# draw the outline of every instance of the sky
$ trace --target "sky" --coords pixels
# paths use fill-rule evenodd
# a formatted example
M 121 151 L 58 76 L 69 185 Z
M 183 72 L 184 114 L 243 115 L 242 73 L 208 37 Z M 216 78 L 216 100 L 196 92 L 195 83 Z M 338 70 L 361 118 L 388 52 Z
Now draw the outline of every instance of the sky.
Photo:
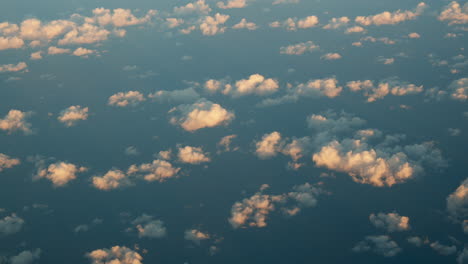
M 50 264 L 233 263 L 468 263 L 468 53 L 468 2 L 440 0 L 351 0 L 178 0 L 174 1 L 124 0 L 4 0 L 0 2 L 0 264 Z

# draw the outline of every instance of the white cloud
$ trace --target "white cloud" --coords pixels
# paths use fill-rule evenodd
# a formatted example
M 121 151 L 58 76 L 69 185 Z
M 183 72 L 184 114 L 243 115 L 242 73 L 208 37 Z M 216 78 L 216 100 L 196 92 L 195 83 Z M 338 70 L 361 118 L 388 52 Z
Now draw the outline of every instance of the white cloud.
M 456 253 L 457 251 L 457 249 L 455 245 L 450 246 L 444 245 L 437 241 L 430 244 L 430 247 L 434 250 L 439 254 L 444 255 L 451 255 Z
M 384 235 L 378 236 L 367 236 L 364 241 L 359 242 L 352 250 L 359 253 L 361 252 L 372 251 L 378 254 L 382 255 L 386 257 L 394 257 L 402 251 L 398 244 L 394 241 L 388 236 Z
M 329 22 L 329 23 L 322 28 L 326 29 L 336 29 L 347 26 L 350 21 L 351 20 L 347 17 L 341 17 L 339 18 L 332 18 Z
M 375 26 L 386 25 L 392 25 L 400 23 L 409 20 L 413 20 L 420 15 L 421 15 L 424 10 L 427 6 L 424 2 L 419 3 L 414 12 L 412 11 L 403 11 L 399 10 L 394 12 L 389 12 L 387 11 L 376 15 L 370 16 L 364 17 L 366 16 L 359 16 L 355 18 L 355 22 L 360 24 L 364 26 L 377 25 Z
M 269 134 L 265 134 L 260 141 L 256 142 L 256 155 L 260 158 L 265 159 L 270 158 L 277 155 L 277 153 L 281 150 L 282 146 L 282 138 L 280 133 L 275 131 Z
M 196 244 L 199 245 L 201 241 L 205 240 L 210 239 L 210 235 L 199 230 L 195 229 L 189 229 L 191 230 L 186 230 L 184 234 L 184 239 L 187 240 L 191 241 Z
M 354 26 L 352 27 L 351 27 L 347 29 L 346 29 L 345 33 L 347 34 L 358 33 L 364 33 L 366 30 L 362 27 L 358 26 Z
M 76 125 L 77 122 L 83 120 L 87 120 L 88 116 L 88 107 L 84 108 L 78 105 L 74 106 L 70 106 L 70 107 L 66 109 L 61 111 L 60 114 L 57 119 L 61 122 L 65 124 L 65 126 L 70 127 Z
M 265 78 L 265 77 L 259 74 L 253 74 L 247 79 L 240 80 L 235 83 L 236 88 L 233 92 L 233 96 L 237 97 L 249 94 L 266 95 L 273 93 L 277 91 L 279 87 L 278 81 L 274 79 L 269 78 Z
M 2 219 L 0 219 L 0 235 L 11 235 L 20 231 L 22 228 L 25 222 L 22 218 L 19 217 L 14 214 L 10 215 L 12 216 L 7 216 Z
M 457 189 L 451 194 L 447 197 L 447 210 L 452 217 L 459 220 L 468 218 L 468 179 L 465 179 Z
M 235 151 L 239 149 L 238 147 L 232 147 L 232 142 L 236 137 L 237 139 L 237 135 L 231 134 L 233 135 L 228 135 L 223 137 L 217 144 L 218 147 L 221 148 L 220 152 L 226 152 Z
M 438 18 L 441 21 L 446 21 L 450 24 L 448 25 L 461 24 L 467 24 L 468 22 L 468 3 L 464 3 L 463 8 L 458 2 L 454 1 L 450 2 L 440 14 Z
M 118 8 L 113 10 L 102 8 L 95 8 L 93 12 L 94 17 L 85 19 L 89 23 L 93 23 L 101 25 L 99 26 L 104 26 L 111 25 L 115 27 L 125 27 L 129 26 L 138 25 L 150 22 L 152 17 L 157 14 L 155 10 L 149 10 L 145 16 L 138 18 L 132 14 L 131 10 L 127 9 Z
M 13 168 L 13 167 L 18 165 L 21 163 L 19 159 L 13 158 L 5 154 L 0 153 L 0 172 L 1 172 L 5 169 Z
M 0 117 L 0 130 L 8 131 L 6 133 L 10 134 L 17 131 L 21 131 L 22 132 L 26 135 L 32 134 L 31 125 L 31 124 L 27 122 L 27 119 L 31 116 L 32 112 L 23 112 L 19 110 L 12 109 L 8 113 L 2 120 Z
M 381 229 L 385 229 L 387 232 L 406 231 L 410 229 L 409 220 L 409 218 L 405 216 L 401 216 L 397 213 L 378 213 L 377 215 L 372 213 L 369 217 L 369 219 L 374 226 Z
M 88 44 L 92 44 L 100 42 L 107 40 L 111 32 L 106 29 L 100 27 L 89 23 L 84 23 L 83 25 L 74 27 L 74 28 L 66 33 L 58 42 L 59 45 L 71 45 Z
M 317 45 L 312 41 L 306 41 L 308 42 L 304 42 L 291 45 L 283 47 L 280 48 L 280 54 L 295 55 L 301 55 L 307 52 L 317 51 L 320 47 Z
M 208 155 L 210 154 L 203 152 L 202 148 L 200 147 L 184 146 L 186 147 L 180 147 L 178 150 L 178 157 L 180 162 L 192 164 L 197 164 L 204 163 L 212 161 L 211 160 Z
M 42 51 L 38 51 L 38 52 L 31 53 L 30 58 L 32 60 L 38 60 L 42 59 Z
M 408 37 L 413 39 L 417 39 L 421 37 L 420 34 L 419 34 L 415 32 L 411 32 L 413 33 L 409 33 L 408 36 Z
M 367 101 L 370 102 L 374 102 L 379 99 L 383 98 L 390 94 L 396 96 L 402 96 L 420 93 L 423 91 L 423 85 L 419 86 L 400 81 L 398 78 L 392 78 L 385 80 L 381 81 L 376 87 L 373 81 L 369 80 L 361 81 L 352 81 L 347 83 L 347 87 L 353 92 L 363 92 L 364 96 L 368 98 Z
M 342 58 L 342 56 L 338 53 L 328 53 L 326 54 L 322 56 L 321 55 L 321 59 L 328 60 L 337 60 Z
M 201 22 L 200 26 L 199 26 L 201 31 L 203 35 L 214 36 L 212 35 L 220 34 L 225 32 L 226 28 L 224 24 L 230 17 L 229 15 L 225 15 L 217 13 L 213 16 L 206 16 Z
M 91 264 L 142 264 L 143 257 L 137 252 L 130 249 L 126 247 L 120 246 L 115 246 L 109 249 L 103 248 L 105 249 L 98 249 L 93 251 L 86 254 L 86 257 L 90 259 Z
M 96 50 L 87 49 L 85 48 L 80 47 L 71 53 L 75 56 L 83 57 L 87 58 L 89 55 L 97 53 L 96 52 Z
M 13 49 L 18 49 L 23 47 L 24 45 L 24 40 L 18 37 L 4 37 L 0 36 L 0 50 Z
M 175 125 L 181 126 L 184 130 L 192 132 L 205 128 L 209 128 L 228 124 L 235 118 L 235 114 L 225 109 L 221 106 L 205 99 L 201 99 L 193 104 L 189 105 L 181 105 L 176 108 L 169 111 L 175 115 L 175 116 L 171 118 L 170 122 Z
M 17 255 L 10 258 L 10 264 L 32 264 L 35 260 L 39 259 L 41 254 L 41 250 L 40 249 L 36 249 L 32 251 L 27 250 L 23 251 Z
M 26 63 L 24 62 L 20 62 L 15 65 L 16 64 L 10 64 L 0 65 L 0 73 L 5 72 L 16 72 L 23 71 L 23 70 L 27 71 L 27 67 L 28 67 Z
M 133 185 L 132 181 L 129 179 L 125 173 L 121 171 L 116 169 L 112 169 L 102 176 L 96 176 L 92 177 L 92 183 L 95 188 L 106 191 Z
M 218 8 L 224 9 L 241 8 L 245 8 L 247 5 L 248 0 L 228 0 L 226 3 L 222 2 L 221 1 L 217 3 Z
M 308 16 L 308 17 L 301 19 L 293 18 L 289 18 L 283 21 L 277 21 L 270 23 L 270 27 L 275 28 L 284 28 L 289 31 L 295 31 L 299 28 L 300 29 L 305 29 L 314 27 L 318 25 L 319 21 L 318 17 L 314 16 Z
M 78 173 L 86 172 L 87 168 L 77 166 L 71 163 L 61 162 L 57 162 L 53 164 L 50 164 L 47 168 L 43 168 L 39 162 L 39 168 L 37 172 L 36 178 L 45 178 L 51 181 L 55 187 L 62 187 L 66 185 L 71 181 L 76 179 Z
M 462 101 L 466 101 L 468 98 L 468 78 L 462 78 L 452 82 L 449 87 L 451 98 L 457 100 Z
M 188 5 L 178 7 L 174 7 L 174 13 L 178 15 L 185 15 L 194 13 L 199 14 L 205 14 L 205 15 L 211 12 L 211 9 L 208 4 L 205 3 L 205 0 L 198 0 L 198 1 L 191 3 L 186 4 Z
M 48 53 L 49 55 L 53 55 L 69 53 L 72 51 L 69 49 L 60 48 L 53 46 L 52 46 L 48 48 Z
M 138 232 L 138 234 L 140 238 L 144 237 L 151 238 L 161 238 L 165 236 L 167 231 L 166 227 L 164 226 L 164 222 L 160 220 L 154 220 L 154 217 L 149 215 L 144 214 L 136 219 L 131 223 L 136 226 L 135 227 Z
M 139 104 L 141 102 L 145 101 L 145 99 L 144 95 L 137 91 L 131 91 L 124 93 L 125 92 L 120 92 L 109 97 L 108 104 L 114 106 L 125 107 L 130 105 L 131 106 L 135 106 Z
M 248 21 L 244 18 L 238 23 L 236 24 L 231 28 L 236 29 L 242 29 L 255 30 L 257 29 L 257 25 L 255 23 L 251 22 L 246 22 Z
M 139 175 L 141 174 L 145 181 L 157 181 L 162 182 L 170 178 L 177 177 L 177 175 L 180 170 L 180 168 L 173 167 L 172 164 L 167 161 L 163 160 L 155 160 L 151 163 L 147 163 L 139 165 L 131 165 L 126 173 L 129 175 Z

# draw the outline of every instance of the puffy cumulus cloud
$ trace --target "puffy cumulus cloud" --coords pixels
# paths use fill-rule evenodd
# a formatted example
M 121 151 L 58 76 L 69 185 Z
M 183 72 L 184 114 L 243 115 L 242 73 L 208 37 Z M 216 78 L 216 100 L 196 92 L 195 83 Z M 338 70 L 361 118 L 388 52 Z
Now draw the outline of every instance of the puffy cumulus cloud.
M 20 231 L 22 228 L 25 222 L 22 218 L 19 217 L 14 214 L 10 215 L 12 216 L 7 216 L 2 219 L 0 219 L 0 235 L 11 235 Z
M 389 78 L 391 79 L 384 80 L 375 85 L 373 81 L 369 80 L 359 81 L 351 81 L 347 83 L 347 87 L 353 92 L 362 92 L 365 97 L 367 97 L 367 102 L 374 102 L 387 96 L 387 95 L 402 96 L 417 94 L 423 92 L 423 85 L 419 86 L 401 81 L 397 78 Z
M 226 3 L 222 2 L 221 1 L 217 3 L 218 8 L 225 9 L 239 8 L 243 8 L 247 6 L 248 0 L 228 0 Z
M 449 87 L 450 93 L 451 98 L 457 100 L 462 101 L 466 101 L 468 98 L 468 78 L 462 78 L 452 82 Z
M 246 22 L 248 21 L 244 18 L 238 23 L 236 24 L 231 28 L 236 29 L 242 29 L 255 30 L 257 29 L 257 25 L 255 23 L 251 22 Z
M 17 255 L 10 258 L 10 262 L 8 263 L 15 264 L 32 264 L 34 261 L 39 259 L 41 254 L 41 249 L 36 249 L 32 251 L 27 250 L 23 251 Z
M 345 32 L 346 34 L 359 33 L 363 33 L 367 31 L 362 27 L 360 26 L 352 26 L 354 27 L 347 28 Z
M 64 54 L 69 53 L 72 51 L 69 49 L 60 48 L 53 46 L 52 46 L 48 48 L 48 54 L 51 55 Z
M 389 232 L 404 231 L 406 231 L 410 229 L 409 220 L 409 218 L 405 216 L 401 216 L 397 213 L 380 213 L 376 214 L 371 214 L 369 217 L 370 222 L 376 227 L 382 229 L 384 229 Z
M 378 236 L 367 236 L 364 241 L 360 242 L 351 250 L 358 253 L 363 252 L 371 251 L 378 254 L 382 255 L 386 257 L 394 257 L 402 251 L 398 244 L 394 241 L 388 236 L 384 235 Z
M 138 165 L 131 165 L 127 172 L 130 175 L 142 175 L 143 179 L 147 181 L 157 181 L 162 182 L 170 178 L 177 177 L 177 175 L 180 170 L 180 168 L 173 167 L 173 165 L 167 161 L 158 159 L 153 161 L 152 163 L 146 163 Z
M 31 53 L 30 58 L 32 60 L 38 60 L 42 59 L 42 51 L 38 51 L 38 52 Z
M 45 24 L 37 18 L 31 18 L 23 21 L 20 26 L 19 37 L 26 40 L 35 40 L 47 42 L 54 39 L 75 27 L 77 26 L 73 21 L 63 20 L 54 20 Z
M 467 24 L 468 22 L 468 3 L 464 3 L 463 8 L 458 2 L 454 1 L 452 1 L 452 2 L 448 4 L 440 14 L 437 18 L 441 21 L 445 21 L 449 23 L 449 25 L 460 24 Z
M 302 98 L 318 98 L 323 97 L 334 98 L 340 95 L 343 89 L 338 83 L 338 80 L 335 78 L 326 78 L 322 79 L 309 80 L 307 83 L 301 83 L 294 86 L 290 84 L 288 86 L 290 89 L 287 90 L 287 94 L 281 97 L 275 98 L 269 98 L 264 100 L 257 105 L 263 107 L 273 106 L 288 103 L 295 102 Z
M 13 109 L 8 112 L 8 113 L 2 120 L 0 117 L 0 130 L 3 130 L 10 134 L 14 132 L 20 131 L 24 133 L 25 135 L 29 135 L 32 134 L 31 124 L 26 120 L 33 114 L 30 112 L 25 112 L 18 110 Z
M 84 23 L 83 25 L 77 26 L 71 30 L 66 33 L 58 42 L 59 45 L 71 45 L 88 44 L 92 44 L 100 42 L 107 40 L 111 32 L 104 28 L 88 23 Z
M 144 237 L 151 238 L 161 238 L 165 236 L 167 231 L 163 221 L 159 220 L 154 220 L 154 217 L 149 215 L 143 214 L 143 215 L 135 219 L 132 223 L 135 227 L 138 232 L 138 234 L 140 238 Z
M 321 55 L 321 59 L 326 60 L 337 60 L 342 58 L 342 56 L 338 53 L 328 53 L 326 54 L 322 56 Z
M 96 176 L 92 177 L 92 183 L 95 188 L 106 191 L 125 187 L 133 185 L 132 181 L 131 180 L 125 173 L 120 170 L 115 169 L 111 169 L 113 170 L 110 170 L 105 174 L 101 176 Z
M 387 45 L 393 45 L 397 42 L 396 41 L 391 39 L 387 37 L 376 38 L 371 36 L 367 36 L 360 39 L 361 42 L 357 42 L 353 43 L 353 45 L 358 46 L 362 46 L 362 41 L 363 42 L 370 42 L 374 43 L 379 42 L 383 43 Z M 357 44 L 358 43 L 360 44 Z
M 447 197 L 447 210 L 449 213 L 454 219 L 461 220 L 465 218 L 468 218 L 468 179 L 465 179 L 455 191 Z
M 5 169 L 13 168 L 13 167 L 18 165 L 21 163 L 19 159 L 13 158 L 5 154 L 0 153 L 0 172 L 1 172 Z
M 281 210 L 285 215 L 290 216 L 296 215 L 302 208 L 317 206 L 317 198 L 323 191 L 323 190 L 308 183 L 302 185 L 294 186 L 292 191 L 290 192 L 278 195 L 274 195 L 264 194 L 263 191 L 268 188 L 268 185 L 263 185 L 260 190 L 252 196 L 234 204 L 231 210 L 231 216 L 228 220 L 233 228 L 256 227 L 261 228 L 267 226 L 267 219 L 270 213 L 271 213 L 277 209 Z
M 239 149 L 239 147 L 232 147 L 232 141 L 237 138 L 237 135 L 233 134 L 232 135 L 228 135 L 223 137 L 217 144 L 218 148 L 220 148 L 220 151 L 218 152 L 226 152 L 235 151 Z
M 386 25 L 392 25 L 400 23 L 409 20 L 413 20 L 422 14 L 424 10 L 427 6 L 424 2 L 419 3 L 414 11 L 410 11 L 408 10 L 404 11 L 398 10 L 394 12 L 389 12 L 387 11 L 376 15 L 368 16 L 359 16 L 355 18 L 355 22 L 360 24 L 364 26 L 377 25 L 375 26 Z
M 137 91 L 129 91 L 125 93 L 124 92 L 120 92 L 111 96 L 108 100 L 108 104 L 112 106 L 124 107 L 129 106 L 135 106 L 139 104 L 141 102 L 145 101 L 145 98 L 143 94 Z
M 196 101 L 200 99 L 200 95 L 196 92 L 194 88 L 186 88 L 188 89 L 180 90 L 175 90 L 171 91 L 161 90 L 148 95 L 148 97 L 158 102 L 177 102 L 188 103 Z
M 277 155 L 277 154 L 281 149 L 283 144 L 282 141 L 282 137 L 280 133 L 275 131 L 269 134 L 265 134 L 260 141 L 259 141 L 255 143 L 256 149 L 255 154 L 260 158 L 265 159 L 270 158 Z
M 7 72 L 16 72 L 23 71 L 23 70 L 27 71 L 27 67 L 28 67 L 26 63 L 24 62 L 20 62 L 15 65 L 16 64 L 10 64 L 0 65 L 0 73 Z
M 100 26 L 104 26 L 111 25 L 115 27 L 125 27 L 129 26 L 138 25 L 150 22 L 152 17 L 156 15 L 156 10 L 149 10 L 145 16 L 138 18 L 133 14 L 132 14 L 131 10 L 127 9 L 118 8 L 113 10 L 102 8 L 97 8 L 92 11 L 93 17 L 86 18 L 86 22 L 90 23 L 99 24 Z
M 205 128 L 209 128 L 228 124 L 235 118 L 235 114 L 225 109 L 220 105 L 212 102 L 205 99 L 201 99 L 193 104 L 189 105 L 181 105 L 171 110 L 170 113 L 174 114 L 170 121 L 174 125 L 178 125 L 187 131 L 192 132 Z
M 424 173 L 424 167 L 445 167 L 446 163 L 439 149 L 435 148 L 432 142 L 410 145 L 398 145 L 404 139 L 404 135 L 383 135 L 381 131 L 370 129 L 359 129 L 366 121 L 344 113 L 339 116 L 333 113 L 326 113 L 322 115 L 313 115 L 308 119 L 309 127 L 313 128 L 317 133 L 314 138 L 314 144 L 318 150 L 312 155 L 312 159 L 316 166 L 327 168 L 331 170 L 346 173 L 357 183 L 370 184 L 378 187 L 391 186 L 398 183 L 403 183 Z M 353 137 L 349 138 L 350 133 Z
M 280 54 L 295 55 L 301 55 L 307 52 L 317 51 L 320 47 L 317 45 L 312 41 L 306 41 L 308 42 L 304 42 L 291 45 L 283 47 L 280 48 Z
M 97 53 L 97 51 L 95 50 L 87 49 L 82 47 L 78 47 L 80 48 L 75 49 L 72 54 L 73 54 L 74 56 L 83 57 L 87 58 L 89 55 Z
M 195 13 L 196 14 L 208 14 L 212 11 L 208 4 L 205 3 L 205 0 L 199 0 L 192 3 L 189 3 L 184 6 L 176 7 L 175 6 L 173 11 L 175 15 L 186 15 Z
M 184 239 L 190 241 L 191 241 L 196 244 L 199 245 L 201 241 L 210 239 L 210 235 L 199 230 L 195 229 L 189 229 L 191 230 L 186 230 L 184 234 Z
M 430 244 L 430 247 L 439 254 L 444 255 L 451 255 L 456 253 L 457 251 L 457 249 L 455 245 L 449 246 L 439 243 L 439 241 L 437 241 Z
M 326 29 L 336 29 L 347 26 L 350 21 L 351 20 L 347 17 L 341 17 L 339 18 L 332 18 L 329 22 L 329 23 L 322 28 Z
M 89 111 L 88 107 L 84 107 L 84 108 L 78 105 L 74 106 L 71 106 L 68 108 L 60 112 L 60 114 L 57 119 L 61 122 L 65 124 L 65 126 L 70 127 L 75 125 L 78 121 L 83 120 L 87 120 L 88 116 L 88 111 Z
M 212 161 L 211 160 L 208 155 L 210 154 L 204 152 L 201 147 L 198 147 L 186 146 L 184 147 L 180 147 L 178 150 L 178 158 L 180 162 L 192 164 L 197 164 L 204 163 Z
M 227 27 L 223 26 L 225 23 L 230 17 L 231 16 L 227 15 L 217 13 L 213 16 L 206 16 L 201 22 L 199 27 L 203 35 L 211 36 L 225 32 L 226 28 Z
M 51 181 L 55 187 L 62 187 L 66 185 L 71 181 L 76 179 L 78 173 L 86 172 L 87 168 L 78 166 L 74 164 L 65 162 L 58 162 L 51 164 L 46 168 L 43 167 L 44 161 L 37 163 L 39 167 L 35 178 L 39 179 L 41 178 L 45 178 Z
M 289 18 L 283 21 L 275 21 L 271 23 L 270 22 L 270 27 L 275 28 L 284 28 L 289 31 L 295 31 L 298 29 L 305 29 L 314 27 L 318 25 L 319 21 L 318 17 L 314 16 L 309 16 L 302 19 L 293 18 Z
M 86 254 L 86 257 L 91 261 L 90 264 L 142 264 L 143 257 L 139 253 L 128 248 L 123 246 L 115 246 L 109 249 L 98 249 L 93 251 Z
M 413 39 L 417 39 L 421 37 L 420 34 L 419 34 L 415 32 L 411 32 L 413 33 L 409 33 L 408 36 L 409 38 Z
M 244 79 L 240 80 L 235 83 L 235 90 L 231 92 L 234 97 L 237 97 L 249 94 L 263 95 L 267 95 L 273 93 L 277 91 L 279 87 L 278 81 L 274 79 L 270 78 L 266 78 L 259 74 L 252 74 L 248 79 Z
M 23 47 L 24 45 L 24 40 L 18 37 L 6 37 L 0 36 L 0 50 L 15 49 L 19 49 Z M 0 25 L 1 27 L 1 22 Z

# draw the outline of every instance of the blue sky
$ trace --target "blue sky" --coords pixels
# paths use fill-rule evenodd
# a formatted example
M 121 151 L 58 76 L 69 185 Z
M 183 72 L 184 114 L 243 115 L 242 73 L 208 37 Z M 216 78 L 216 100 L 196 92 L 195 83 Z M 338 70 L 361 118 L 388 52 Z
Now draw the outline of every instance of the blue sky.
M 156 263 L 464 263 L 468 262 L 468 185 L 467 172 L 468 88 L 466 42 L 468 3 L 461 1 L 226 0 L 168 1 L 19 1 L 5 0 L 0 5 L 0 264 L 65 263 L 121 264 Z

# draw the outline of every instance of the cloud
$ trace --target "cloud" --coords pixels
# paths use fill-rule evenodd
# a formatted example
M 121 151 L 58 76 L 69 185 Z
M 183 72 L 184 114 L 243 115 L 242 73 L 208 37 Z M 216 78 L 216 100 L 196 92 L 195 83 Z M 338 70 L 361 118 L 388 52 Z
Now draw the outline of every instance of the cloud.
M 415 32 L 411 33 L 410 34 L 409 32 L 408 37 L 412 39 L 417 39 L 421 37 L 420 34 L 419 34 Z
M 177 177 L 177 175 L 180 170 L 180 168 L 173 167 L 172 164 L 167 161 L 163 160 L 155 160 L 151 163 L 147 163 L 139 165 L 131 165 L 126 173 L 129 175 L 141 175 L 147 181 L 156 181 L 163 182 L 170 178 Z
M 449 87 L 449 89 L 451 93 L 450 95 L 452 99 L 462 101 L 466 101 L 468 98 L 468 78 L 462 78 L 452 82 Z
M 276 92 L 279 88 L 279 84 L 277 80 L 272 78 L 267 78 L 260 74 L 251 74 L 248 79 L 242 79 L 237 81 L 233 84 L 229 83 L 228 78 L 217 80 L 211 79 L 205 82 L 204 88 L 211 93 L 220 91 L 222 94 L 229 95 L 235 98 L 253 94 L 260 96 L 264 96 L 269 95 Z
M 217 3 L 218 8 L 224 9 L 241 8 L 245 8 L 247 5 L 248 0 L 228 0 L 227 3 L 221 2 L 221 1 Z
M 102 8 L 95 8 L 93 12 L 94 17 L 85 19 L 87 22 L 97 24 L 104 26 L 111 25 L 115 27 L 124 27 L 138 25 L 150 22 L 152 17 L 156 14 L 156 10 L 149 10 L 144 17 L 138 18 L 132 14 L 131 10 L 127 9 L 118 8 L 113 10 Z
M 261 228 L 267 226 L 267 219 L 270 213 L 271 213 L 277 209 L 281 210 L 285 215 L 290 216 L 296 215 L 302 208 L 317 206 L 317 198 L 323 191 L 323 190 L 315 186 L 306 183 L 302 185 L 294 186 L 292 191 L 290 192 L 279 195 L 272 195 L 264 194 L 263 191 L 268 188 L 268 185 L 263 185 L 259 192 L 258 192 L 252 196 L 234 204 L 231 210 L 231 216 L 228 220 L 233 228 L 256 227 Z
M 170 121 L 173 125 L 178 125 L 187 131 L 192 132 L 205 128 L 209 128 L 224 125 L 228 125 L 235 118 L 235 114 L 225 109 L 218 104 L 212 102 L 205 99 L 201 99 L 193 104 L 189 105 L 181 105 L 169 111 L 174 115 Z
M 140 154 L 138 150 L 135 146 L 130 146 L 125 149 L 124 153 L 129 156 L 136 156 Z
M 88 107 L 84 108 L 78 105 L 74 106 L 70 106 L 70 107 L 66 109 L 61 111 L 60 114 L 57 119 L 61 122 L 65 124 L 65 126 L 70 127 L 76 125 L 77 122 L 81 120 L 87 120 L 88 116 Z
M 296 44 L 283 47 L 280 48 L 280 54 L 295 55 L 301 55 L 307 52 L 317 51 L 320 47 L 317 45 L 312 41 L 308 41 L 306 42 L 298 43 Z
M 460 264 L 467 263 L 468 261 L 468 248 L 464 248 L 458 255 L 457 259 L 457 263 Z
M 143 214 L 143 215 L 135 219 L 132 223 L 134 225 L 138 232 L 138 234 L 140 238 L 144 237 L 151 238 L 161 238 L 165 236 L 167 231 L 166 227 L 164 226 L 164 222 L 160 220 L 154 220 L 154 217 L 149 215 Z
M 468 218 L 468 179 L 465 179 L 455 191 L 447 197 L 447 210 L 451 216 L 455 219 L 462 220 L 460 219 Z
M 26 120 L 33 114 L 30 112 L 23 112 L 19 110 L 12 109 L 8 113 L 2 120 L 0 117 L 0 130 L 2 130 L 7 131 L 8 135 L 14 132 L 19 131 L 23 132 L 23 134 L 28 135 L 32 134 L 31 124 Z
M 368 16 L 359 16 L 355 18 L 355 22 L 360 24 L 364 26 L 377 25 L 375 26 L 386 25 L 392 25 L 400 23 L 409 20 L 413 20 L 420 15 L 421 15 L 424 10 L 427 6 L 424 2 L 420 2 L 414 11 L 403 11 L 399 10 L 394 12 L 389 12 L 387 11 L 376 15 Z
M 341 17 L 339 18 L 332 18 L 329 22 L 329 23 L 322 28 L 326 29 L 336 29 L 347 26 L 350 21 L 351 20 L 347 17 Z
M 239 149 L 239 147 L 232 147 L 232 141 L 237 138 L 237 135 L 233 134 L 232 135 L 228 135 L 223 137 L 217 144 L 217 146 L 221 149 L 220 152 L 226 152 L 235 151 Z
M 409 220 L 409 218 L 405 216 L 401 216 L 397 213 L 393 212 L 395 213 L 387 213 L 370 214 L 369 219 L 374 226 L 381 229 L 385 229 L 387 232 L 406 231 L 410 229 Z
M 51 164 L 46 168 L 44 166 L 44 161 L 36 163 L 38 167 L 37 173 L 35 177 L 36 179 L 45 178 L 49 180 L 53 183 L 54 187 L 62 187 L 66 185 L 71 181 L 76 179 L 78 173 L 86 172 L 87 168 L 78 166 L 74 164 L 65 162 L 58 162 Z
M 98 43 L 107 40 L 111 32 L 108 30 L 92 24 L 88 23 L 84 23 L 83 25 L 74 27 L 74 28 L 66 33 L 58 42 L 59 45 L 70 45 L 91 44 Z
M 225 32 L 226 28 L 224 24 L 230 17 L 229 15 L 225 15 L 217 13 L 213 16 L 206 16 L 202 21 L 199 27 L 203 35 L 214 36 L 212 35 L 220 34 Z
M 248 21 L 244 18 L 238 23 L 236 24 L 231 28 L 236 29 L 242 29 L 255 30 L 257 29 L 257 25 L 255 23 L 251 22 L 246 22 Z
M 30 58 L 32 60 L 38 60 L 42 59 L 42 51 L 38 51 L 38 52 L 31 53 Z
M 141 102 L 145 101 L 145 99 L 144 95 L 137 91 L 129 91 L 125 93 L 124 92 L 120 92 L 109 97 L 108 104 L 112 106 L 124 107 L 129 106 L 135 106 L 139 104 Z
M 326 60 L 337 60 L 342 58 L 342 56 L 340 54 L 336 53 L 328 53 L 326 54 L 322 56 L 321 55 L 321 59 Z
M 132 181 L 129 179 L 125 173 L 121 171 L 116 169 L 112 169 L 102 176 L 96 176 L 92 177 L 92 183 L 95 188 L 106 191 L 124 187 L 133 185 Z
M 301 19 L 293 18 L 289 18 L 283 21 L 277 21 L 270 23 L 270 27 L 275 28 L 284 28 L 289 31 L 295 31 L 298 29 L 305 29 L 314 27 L 318 25 L 319 21 L 318 17 L 314 16 L 308 16 L 308 17 Z
M 382 255 L 386 257 L 394 257 L 402 251 L 398 244 L 394 241 L 388 236 L 384 235 L 378 236 L 367 236 L 364 241 L 359 242 L 352 250 L 353 251 L 359 253 L 361 252 L 372 251 L 375 253 Z
M 10 264 L 31 264 L 36 260 L 40 258 L 41 253 L 41 249 L 36 249 L 32 251 L 25 250 L 27 251 L 23 251 L 17 255 L 10 258 Z
M 24 46 L 24 42 L 21 38 L 17 37 L 4 37 L 0 36 L 0 50 L 15 49 L 19 49 L 23 47 Z M 3 23 L 0 23 L 0 27 L 1 25 Z
M 76 49 L 72 54 L 75 56 L 83 57 L 87 58 L 89 55 L 94 54 L 97 52 L 94 50 L 84 48 L 80 47 Z
M 72 51 L 69 49 L 60 48 L 53 46 L 52 46 L 48 48 L 48 54 L 51 55 L 64 54 L 69 53 Z
M 411 236 L 413 237 L 408 237 L 407 239 L 408 243 L 409 243 L 417 247 L 421 247 L 426 241 L 423 241 L 423 239 L 417 236 Z
M 143 257 L 139 253 L 128 248 L 123 246 L 115 246 L 109 249 L 98 249 L 93 251 L 86 254 L 86 257 L 90 259 L 90 263 L 93 264 L 142 264 Z
M 167 91 L 163 90 L 157 91 L 153 93 L 148 95 L 148 97 L 158 102 L 177 102 L 188 103 L 196 101 L 200 98 L 200 95 L 196 92 L 194 88 L 186 88 L 188 89 L 180 90 Z
M 288 103 L 295 102 L 302 98 L 318 98 L 323 97 L 334 98 L 340 95 L 343 89 L 344 88 L 338 85 L 338 79 L 334 78 L 329 78 L 310 80 L 306 83 L 301 83 L 294 86 L 288 85 L 291 89 L 287 89 L 287 94 L 281 97 L 275 98 L 269 98 L 264 100 L 257 105 L 263 107 L 273 106 Z
M 347 29 L 346 29 L 345 33 L 347 34 L 358 33 L 363 33 L 367 31 L 362 27 L 358 26 L 354 26 L 352 27 L 351 27 Z
M 296 4 L 300 2 L 300 0 L 276 0 L 271 4 L 275 5 L 284 4 Z
M 444 255 L 451 255 L 456 253 L 457 251 L 457 249 L 455 245 L 450 246 L 444 245 L 437 241 L 430 244 L 430 247 L 434 250 L 439 254 Z
M 368 98 L 367 101 L 370 102 L 374 102 L 387 96 L 387 95 L 402 96 L 417 94 L 423 92 L 423 85 L 419 86 L 401 81 L 397 78 L 389 78 L 378 83 L 378 86 L 374 85 L 374 82 L 370 80 L 360 81 L 351 81 L 347 83 L 347 87 L 353 92 L 363 92 L 364 96 Z
M 255 152 L 258 157 L 264 159 L 270 158 L 276 156 L 279 151 L 281 150 L 282 146 L 281 147 L 282 143 L 281 140 L 282 138 L 280 133 L 275 131 L 269 134 L 265 134 L 260 141 L 256 142 L 256 150 Z
M 208 4 L 206 4 L 204 0 L 198 0 L 198 1 L 191 3 L 186 4 L 188 5 L 178 7 L 174 7 L 174 13 L 177 15 L 185 15 L 194 13 L 199 14 L 205 14 L 205 15 L 211 12 L 211 9 Z
M 26 63 L 24 62 L 20 62 L 15 65 L 16 64 L 10 64 L 0 65 L 0 73 L 7 72 L 17 72 L 25 70 L 27 71 L 27 67 L 28 67 Z
M 13 158 L 5 154 L 0 153 L 0 172 L 1 172 L 5 169 L 13 168 L 13 167 L 18 165 L 21 163 L 19 159 Z
M 467 24 L 468 22 L 468 3 L 465 3 L 462 8 L 461 6 L 458 2 L 454 1 L 452 1 L 452 2 L 448 4 L 438 17 L 439 21 L 445 21 L 449 23 L 449 25 L 460 24 Z
M 196 244 L 199 245 L 201 241 L 205 240 L 210 239 L 210 235 L 207 233 L 203 233 L 202 231 L 195 229 L 189 229 L 191 230 L 186 230 L 184 234 L 184 239 L 190 241 L 191 241 Z
M 203 152 L 202 148 L 198 147 L 186 146 L 184 147 L 180 147 L 178 150 L 178 157 L 180 162 L 192 164 L 197 164 L 204 163 L 212 161 L 211 160 L 208 155 L 208 153 Z
M 19 217 L 14 214 L 10 215 L 12 216 L 7 216 L 2 219 L 0 219 L 0 235 L 10 235 L 20 232 L 25 222 L 22 218 Z

